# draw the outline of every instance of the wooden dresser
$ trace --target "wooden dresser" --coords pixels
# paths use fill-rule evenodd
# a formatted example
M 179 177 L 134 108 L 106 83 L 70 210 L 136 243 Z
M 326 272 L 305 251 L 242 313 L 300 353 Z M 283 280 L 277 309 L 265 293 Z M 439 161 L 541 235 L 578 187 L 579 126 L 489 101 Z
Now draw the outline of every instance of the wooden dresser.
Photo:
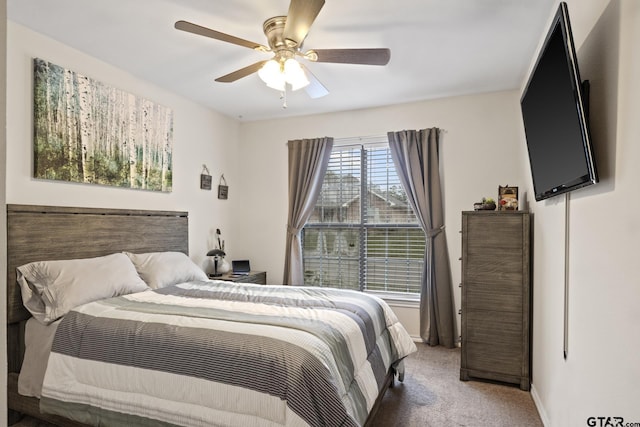
M 518 384 L 522 390 L 530 390 L 530 358 L 531 302 L 530 263 L 530 213 L 521 211 L 462 211 L 462 244 L 461 357 L 460 379 L 464 381 L 475 378 Z

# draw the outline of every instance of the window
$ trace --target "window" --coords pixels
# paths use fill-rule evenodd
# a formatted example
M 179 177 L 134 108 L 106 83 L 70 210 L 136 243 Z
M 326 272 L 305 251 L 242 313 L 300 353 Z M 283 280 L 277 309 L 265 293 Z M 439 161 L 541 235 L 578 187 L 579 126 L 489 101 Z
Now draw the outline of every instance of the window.
M 305 226 L 302 233 L 304 274 L 305 286 L 326 286 L 381 293 L 410 295 L 420 294 L 425 242 L 425 236 L 409 203 L 396 173 L 387 142 L 382 137 L 380 142 L 363 145 L 334 145 L 321 192 L 312 215 Z

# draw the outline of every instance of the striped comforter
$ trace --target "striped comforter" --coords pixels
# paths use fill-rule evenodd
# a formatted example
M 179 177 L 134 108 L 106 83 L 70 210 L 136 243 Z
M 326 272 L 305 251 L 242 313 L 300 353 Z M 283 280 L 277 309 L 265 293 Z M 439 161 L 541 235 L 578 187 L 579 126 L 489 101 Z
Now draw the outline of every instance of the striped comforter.
M 83 305 L 66 315 L 58 328 L 49 360 L 42 391 L 41 410 L 92 425 L 117 426 L 151 425 L 216 426 L 354 426 L 363 424 L 379 393 L 388 368 L 415 350 L 415 345 L 386 303 L 375 297 L 358 292 L 317 288 L 247 285 L 218 281 L 186 283 L 161 289 L 108 299 Z

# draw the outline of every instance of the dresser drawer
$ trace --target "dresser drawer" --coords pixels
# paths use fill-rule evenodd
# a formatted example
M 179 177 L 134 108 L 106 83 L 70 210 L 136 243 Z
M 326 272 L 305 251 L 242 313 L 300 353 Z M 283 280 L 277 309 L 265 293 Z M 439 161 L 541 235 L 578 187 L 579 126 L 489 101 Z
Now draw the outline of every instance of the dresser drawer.
M 463 339 L 465 344 L 471 342 L 510 346 L 522 351 L 523 334 L 522 333 L 523 326 L 522 317 L 522 313 L 510 312 L 486 311 L 479 311 L 468 309 L 462 314 L 465 318 L 465 328 L 463 331 Z
M 465 342 L 466 350 L 466 363 L 463 367 L 468 370 L 500 374 L 504 375 L 519 376 L 523 375 L 523 356 L 521 346 L 517 348 L 513 346 L 504 344 L 495 344 L 471 342 Z
M 490 311 L 515 312 L 522 314 L 522 304 L 523 300 L 522 295 L 522 287 L 509 283 L 505 284 L 491 283 L 491 284 L 475 282 L 464 282 L 465 292 L 465 309 L 484 310 Z

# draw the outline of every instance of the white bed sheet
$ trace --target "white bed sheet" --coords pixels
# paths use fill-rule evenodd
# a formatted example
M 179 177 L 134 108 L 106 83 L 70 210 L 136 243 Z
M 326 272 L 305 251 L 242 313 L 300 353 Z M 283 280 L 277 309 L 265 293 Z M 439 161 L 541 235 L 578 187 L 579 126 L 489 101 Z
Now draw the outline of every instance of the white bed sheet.
M 18 380 L 18 393 L 25 396 L 41 398 L 41 394 L 44 377 L 53 341 L 57 328 L 61 321 L 60 319 L 48 325 L 42 324 L 32 317 L 27 321 L 25 329 L 25 354 Z

